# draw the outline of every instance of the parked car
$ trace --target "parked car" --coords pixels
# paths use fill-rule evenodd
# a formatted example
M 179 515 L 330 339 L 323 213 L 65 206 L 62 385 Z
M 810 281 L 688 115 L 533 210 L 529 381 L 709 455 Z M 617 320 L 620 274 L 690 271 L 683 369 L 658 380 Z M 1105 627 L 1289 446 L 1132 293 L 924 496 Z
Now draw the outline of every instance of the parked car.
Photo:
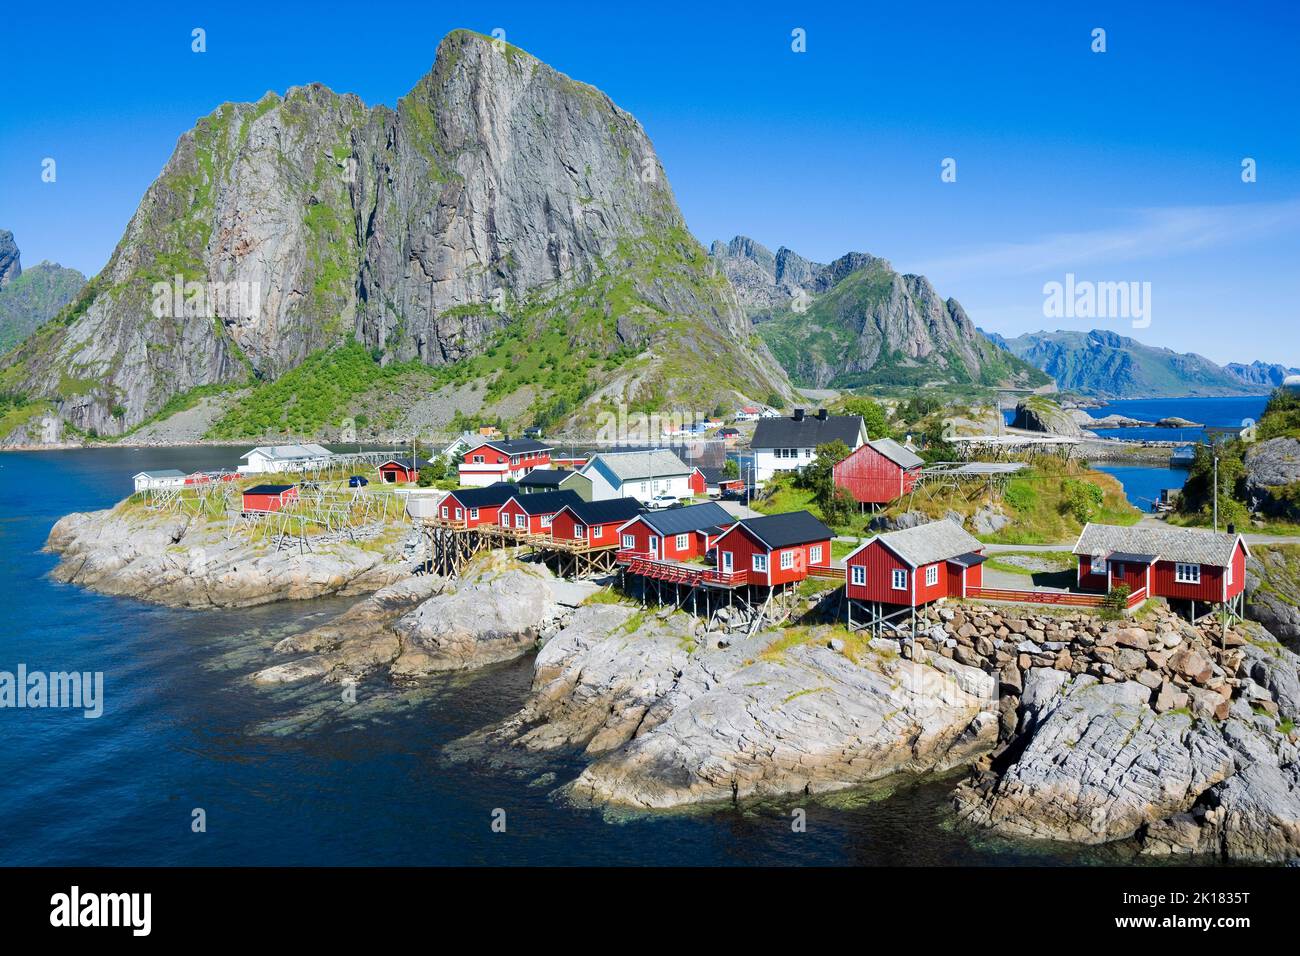
M 349 476 L 348 483 L 349 487 L 354 488 L 367 486 L 369 482 L 366 477 L 358 475 Z
M 677 495 L 667 492 L 662 492 L 653 496 L 649 502 L 650 509 L 662 509 L 680 505 L 680 499 Z

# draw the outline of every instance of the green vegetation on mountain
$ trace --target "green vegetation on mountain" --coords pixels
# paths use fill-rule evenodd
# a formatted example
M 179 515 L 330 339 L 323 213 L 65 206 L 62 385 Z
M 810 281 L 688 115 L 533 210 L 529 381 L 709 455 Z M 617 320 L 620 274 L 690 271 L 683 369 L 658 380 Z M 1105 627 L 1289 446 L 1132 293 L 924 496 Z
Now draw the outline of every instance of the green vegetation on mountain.
M 25 339 L 38 327 L 52 318 L 73 299 L 86 283 L 86 279 L 79 271 L 47 262 L 43 262 L 29 268 L 0 288 L 0 353 L 6 352 Z

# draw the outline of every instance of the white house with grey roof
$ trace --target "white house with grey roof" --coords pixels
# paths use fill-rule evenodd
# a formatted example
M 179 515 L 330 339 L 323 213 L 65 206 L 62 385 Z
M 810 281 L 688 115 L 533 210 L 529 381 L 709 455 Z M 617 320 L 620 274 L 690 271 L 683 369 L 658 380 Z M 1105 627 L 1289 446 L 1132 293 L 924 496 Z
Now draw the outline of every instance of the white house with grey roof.
M 591 480 L 591 500 L 597 501 L 630 496 L 646 504 L 657 494 L 672 494 L 680 498 L 691 497 L 690 478 L 695 468 L 686 464 L 674 453 L 665 449 L 599 453 L 578 471 Z
M 758 422 L 751 444 L 754 456 L 754 483 L 767 481 L 780 471 L 799 471 L 814 461 L 817 447 L 839 440 L 852 452 L 868 441 L 866 428 L 861 416 L 843 416 L 829 415 L 824 408 L 810 416 L 802 409 L 796 409 L 793 416 L 788 418 L 765 418 Z
M 326 466 L 334 454 L 321 445 L 309 443 L 271 446 L 259 446 L 240 456 L 243 463 L 238 466 L 238 472 L 245 474 L 284 473 L 301 471 Z

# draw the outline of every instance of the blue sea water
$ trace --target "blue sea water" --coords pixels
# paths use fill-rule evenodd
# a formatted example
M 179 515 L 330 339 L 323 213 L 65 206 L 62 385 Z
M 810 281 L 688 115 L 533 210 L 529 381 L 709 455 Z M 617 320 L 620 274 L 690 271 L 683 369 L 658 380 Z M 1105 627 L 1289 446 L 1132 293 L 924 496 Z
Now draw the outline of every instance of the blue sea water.
M 66 512 L 106 507 L 130 491 L 130 475 L 145 468 L 230 466 L 238 448 L 106 449 L 0 455 L 0 474 L 8 504 L 0 520 L 0 589 L 6 604 L 0 636 L 0 671 L 103 671 L 105 714 L 96 720 L 68 710 L 0 709 L 0 865 L 540 864 L 856 864 L 1061 863 L 1097 859 L 1095 853 L 1028 848 L 965 832 L 954 824 L 947 798 L 954 781 L 903 782 L 830 796 L 673 813 L 607 815 L 570 806 L 553 792 L 582 768 L 571 756 L 548 759 L 526 771 L 447 762 L 445 744 L 516 711 L 531 680 L 531 659 L 430 681 L 415 689 L 398 690 L 382 679 L 361 684 L 356 704 L 345 704 L 334 689 L 313 684 L 267 690 L 248 683 L 247 676 L 271 661 L 274 641 L 321 622 L 347 605 L 342 599 L 282 603 L 241 610 L 180 611 L 92 593 L 48 577 L 56 559 L 40 550 L 52 524 Z M 792 833 L 790 811 L 796 805 L 808 809 L 808 832 Z M 206 833 L 190 829 L 195 808 L 206 811 Z M 506 832 L 492 832 L 492 813 L 506 811 Z
M 1199 424 L 1215 427 L 1243 427 L 1247 420 L 1258 421 L 1268 400 L 1268 395 L 1223 397 L 1143 399 L 1118 400 L 1087 410 L 1092 417 L 1099 418 L 1114 414 L 1151 422 L 1170 417 L 1180 417 Z M 1099 436 L 1122 439 L 1181 442 L 1197 442 L 1205 438 L 1205 431 L 1200 428 L 1171 429 L 1167 428 L 1140 427 L 1095 430 Z M 1014 409 L 1004 409 L 1005 422 L 1010 425 L 1014 417 Z

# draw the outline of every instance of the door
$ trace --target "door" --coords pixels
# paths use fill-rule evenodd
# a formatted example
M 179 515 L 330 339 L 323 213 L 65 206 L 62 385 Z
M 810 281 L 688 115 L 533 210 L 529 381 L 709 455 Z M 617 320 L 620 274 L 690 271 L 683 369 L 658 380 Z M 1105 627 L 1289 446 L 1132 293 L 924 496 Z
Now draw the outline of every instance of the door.
M 730 574 L 733 570 L 733 553 L 729 551 L 721 552 L 721 569 L 723 573 Z
M 649 541 L 650 555 L 653 560 L 658 560 L 660 553 L 660 538 L 655 535 L 649 535 Z

